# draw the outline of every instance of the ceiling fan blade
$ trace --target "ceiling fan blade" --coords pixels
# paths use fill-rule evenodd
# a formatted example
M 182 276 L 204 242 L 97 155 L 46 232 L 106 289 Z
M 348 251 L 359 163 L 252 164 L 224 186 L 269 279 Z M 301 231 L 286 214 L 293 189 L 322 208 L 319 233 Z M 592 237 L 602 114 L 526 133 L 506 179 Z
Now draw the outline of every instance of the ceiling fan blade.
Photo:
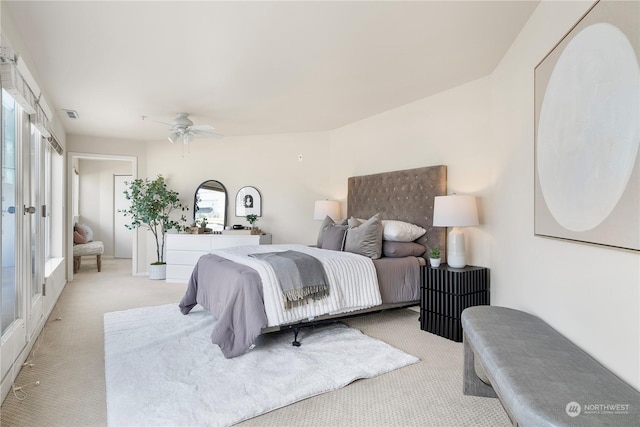
M 152 122 L 159 123 L 172 127 L 174 126 L 173 123 L 165 122 L 149 118 L 148 116 L 143 115 L 141 117 L 143 121 L 147 121 Z
M 191 133 L 198 136 L 207 137 L 221 138 L 225 137 L 223 135 L 212 132 L 200 130 L 194 130 L 192 126 L 190 133 Z
M 190 126 L 190 130 L 193 131 L 211 131 L 215 129 L 213 126 L 204 124 L 206 125 L 196 125 Z

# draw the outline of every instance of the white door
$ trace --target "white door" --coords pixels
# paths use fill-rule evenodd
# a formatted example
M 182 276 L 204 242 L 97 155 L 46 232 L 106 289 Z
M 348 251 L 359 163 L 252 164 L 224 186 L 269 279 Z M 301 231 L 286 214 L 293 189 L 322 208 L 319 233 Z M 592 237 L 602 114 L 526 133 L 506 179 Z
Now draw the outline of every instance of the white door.
M 44 143 L 40 133 L 32 127 L 28 119 L 23 121 L 23 134 L 29 137 L 24 150 L 25 154 L 24 159 L 23 187 L 24 199 L 26 206 L 24 215 L 23 241 L 27 242 L 24 265 L 26 271 L 27 285 L 29 299 L 27 329 L 29 336 L 33 334 L 37 327 L 43 320 L 44 247 L 43 242 L 45 216 L 43 211 L 44 207 L 41 198 L 41 191 L 44 187 L 43 175 L 41 171 L 41 160 L 43 156 Z
M 2 216 L 0 224 L 2 231 L 2 290 L 0 294 L 1 308 L 1 339 L 0 344 L 1 376 L 3 380 L 27 343 L 29 336 L 33 334 L 43 320 L 43 290 L 44 248 L 42 239 L 44 222 L 40 191 L 43 186 L 43 176 L 40 172 L 44 143 L 39 132 L 30 125 L 29 117 L 6 91 L 2 90 L 2 148 L 1 152 L 2 174 Z M 17 370 L 13 370 L 12 377 L 17 376 Z
M 30 221 L 30 215 L 26 209 L 24 189 L 24 178 L 29 173 L 23 169 L 28 160 L 24 161 L 30 151 L 24 149 L 29 146 L 29 132 L 26 136 L 26 145 L 24 141 L 23 128 L 20 124 L 26 116 L 7 92 L 2 89 L 2 147 L 1 151 L 2 179 L 2 215 L 0 225 L 2 233 L 2 288 L 0 294 L 0 334 L 0 379 L 4 380 L 14 362 L 27 344 L 27 331 L 26 316 L 31 274 L 25 263 L 30 257 L 31 238 L 24 240 L 24 229 Z M 12 377 L 18 374 L 14 371 Z
M 115 258 L 132 258 L 133 231 L 126 228 L 125 225 L 130 223 L 130 220 L 120 211 L 126 209 L 130 206 L 130 202 L 124 197 L 124 192 L 128 187 L 127 183 L 132 182 L 132 175 L 114 175 L 114 254 Z

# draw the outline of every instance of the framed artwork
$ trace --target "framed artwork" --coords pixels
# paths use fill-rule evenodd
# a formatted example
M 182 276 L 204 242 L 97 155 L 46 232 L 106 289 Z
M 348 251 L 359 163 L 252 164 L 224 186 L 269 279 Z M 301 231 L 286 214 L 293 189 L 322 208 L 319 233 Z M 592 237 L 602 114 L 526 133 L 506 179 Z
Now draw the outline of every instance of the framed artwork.
M 261 216 L 261 196 L 258 190 L 254 187 L 246 186 L 239 190 L 236 196 L 236 211 L 235 216 L 242 217 L 252 214 L 259 216 Z
M 640 82 L 640 2 L 612 2 L 602 1 L 595 4 L 535 68 L 535 126 L 534 233 L 538 235 L 640 251 Z

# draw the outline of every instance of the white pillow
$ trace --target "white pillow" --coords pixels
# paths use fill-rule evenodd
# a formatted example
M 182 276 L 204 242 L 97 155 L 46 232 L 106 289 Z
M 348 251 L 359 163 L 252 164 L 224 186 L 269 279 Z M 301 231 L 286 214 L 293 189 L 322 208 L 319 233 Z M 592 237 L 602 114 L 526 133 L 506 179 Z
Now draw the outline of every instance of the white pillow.
M 425 234 L 426 230 L 416 225 L 402 221 L 392 220 L 383 220 L 383 239 L 388 241 L 405 242 L 411 242 Z
M 82 223 L 84 224 L 76 224 L 76 226 L 83 229 L 86 235 L 87 241 L 88 242 L 92 242 L 93 240 L 93 232 L 91 228 L 86 224 Z

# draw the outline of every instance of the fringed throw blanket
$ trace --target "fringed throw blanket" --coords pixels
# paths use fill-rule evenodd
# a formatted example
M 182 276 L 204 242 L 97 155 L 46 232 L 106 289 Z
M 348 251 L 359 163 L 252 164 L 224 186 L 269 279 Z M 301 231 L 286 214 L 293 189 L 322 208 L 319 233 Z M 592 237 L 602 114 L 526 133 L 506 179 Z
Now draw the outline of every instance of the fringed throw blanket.
M 271 265 L 277 278 L 284 297 L 284 305 L 287 310 L 308 303 L 309 299 L 316 300 L 324 298 L 329 295 L 329 289 L 324 269 L 319 260 L 312 256 L 296 251 L 288 250 L 283 252 L 260 253 L 250 254 L 249 256 L 266 262 Z

